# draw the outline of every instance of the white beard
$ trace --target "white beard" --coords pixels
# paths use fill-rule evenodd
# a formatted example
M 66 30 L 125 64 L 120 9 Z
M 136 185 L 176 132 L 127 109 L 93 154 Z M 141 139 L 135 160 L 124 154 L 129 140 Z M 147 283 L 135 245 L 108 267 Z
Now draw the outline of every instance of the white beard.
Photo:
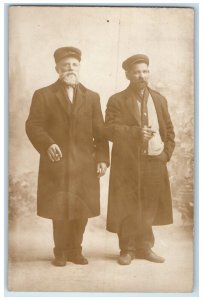
M 59 73 L 59 78 L 65 83 L 68 85 L 74 85 L 78 84 L 79 80 L 78 81 L 78 76 L 74 74 L 62 73 L 60 75 Z

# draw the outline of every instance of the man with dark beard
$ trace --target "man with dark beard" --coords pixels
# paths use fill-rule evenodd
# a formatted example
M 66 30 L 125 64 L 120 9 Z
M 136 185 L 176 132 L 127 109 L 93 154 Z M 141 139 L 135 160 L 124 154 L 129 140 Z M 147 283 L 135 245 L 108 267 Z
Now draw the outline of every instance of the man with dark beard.
M 172 205 L 169 181 L 166 164 L 170 159 L 175 146 L 174 140 L 175 136 L 167 106 L 167 102 L 165 98 L 157 92 L 148 87 L 149 71 L 149 60 L 147 56 L 142 54 L 138 54 L 130 57 L 123 62 L 122 66 L 126 72 L 126 76 L 130 83 L 127 89 L 110 97 L 107 105 L 105 127 L 105 135 L 113 143 L 111 169 L 110 174 L 109 197 L 107 219 L 107 230 L 118 234 L 120 253 L 118 263 L 122 265 L 128 265 L 135 257 L 158 263 L 164 262 L 164 258 L 157 255 L 151 249 L 154 245 L 155 240 L 152 228 L 153 225 L 162 225 L 172 223 Z
M 74 47 L 63 47 L 56 50 L 54 54 L 56 69 L 59 75 L 59 79 L 53 84 L 35 91 L 33 98 L 29 116 L 26 123 L 26 132 L 31 142 L 40 155 L 40 161 L 38 182 L 37 203 L 37 212 L 39 216 L 46 218 L 52 219 L 53 223 L 54 251 L 55 258 L 53 264 L 57 266 L 65 266 L 67 261 L 83 265 L 88 263 L 87 259 L 82 255 L 82 242 L 86 224 L 89 217 L 93 217 L 99 215 L 100 211 L 99 194 L 99 178 L 105 174 L 109 161 L 109 156 L 108 143 L 103 137 L 103 129 L 104 123 L 100 105 L 99 95 L 83 86 L 79 81 L 79 75 L 81 55 L 81 51 Z

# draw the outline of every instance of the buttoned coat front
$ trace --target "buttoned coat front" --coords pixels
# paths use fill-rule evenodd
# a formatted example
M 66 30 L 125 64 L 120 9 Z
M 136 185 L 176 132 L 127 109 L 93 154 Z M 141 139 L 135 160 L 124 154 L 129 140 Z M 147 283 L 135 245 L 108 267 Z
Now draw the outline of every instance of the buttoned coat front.
M 62 85 L 59 80 L 57 82 L 47 87 L 38 90 L 34 93 L 30 110 L 29 116 L 26 122 L 26 132 L 31 142 L 40 155 L 37 200 L 37 212 L 39 216 L 54 219 L 73 219 L 85 217 L 93 217 L 99 215 L 100 211 L 100 202 L 99 181 L 97 174 L 96 166 L 98 162 L 104 162 L 109 163 L 109 157 L 108 142 L 104 140 L 102 136 L 103 124 L 103 118 L 100 105 L 99 95 L 79 84 L 77 88 L 74 104 L 70 102 Z M 52 162 L 47 155 L 47 150 L 51 144 L 56 144 L 60 147 L 62 154 L 62 159 L 56 162 Z
M 109 100 L 107 105 L 105 125 L 105 136 L 113 143 L 110 176 L 108 205 L 107 222 L 107 229 L 112 232 L 119 232 L 121 222 L 127 217 L 133 215 L 136 217 L 141 215 L 142 204 L 140 194 L 141 189 L 140 180 L 140 149 L 142 145 L 141 124 L 139 109 L 133 93 L 129 85 L 127 89 L 112 96 Z M 160 131 L 161 138 L 164 143 L 164 151 L 169 162 L 175 146 L 174 139 L 175 136 L 170 116 L 168 111 L 166 99 L 157 92 L 149 88 L 149 92 L 153 100 L 157 115 Z M 162 171 L 161 193 L 158 207 L 154 221 L 154 225 L 170 224 L 173 220 L 172 213 L 172 202 L 168 174 L 166 164 L 163 160 L 161 169 Z

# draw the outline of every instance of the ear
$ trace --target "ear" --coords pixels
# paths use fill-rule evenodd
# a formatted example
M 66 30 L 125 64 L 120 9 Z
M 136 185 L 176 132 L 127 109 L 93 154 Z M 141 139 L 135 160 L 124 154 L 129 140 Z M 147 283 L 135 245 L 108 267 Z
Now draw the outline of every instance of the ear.
M 56 72 L 59 74 L 59 69 L 57 65 L 55 67 Z
M 126 78 L 129 80 L 130 80 L 130 76 L 129 71 L 125 71 Z

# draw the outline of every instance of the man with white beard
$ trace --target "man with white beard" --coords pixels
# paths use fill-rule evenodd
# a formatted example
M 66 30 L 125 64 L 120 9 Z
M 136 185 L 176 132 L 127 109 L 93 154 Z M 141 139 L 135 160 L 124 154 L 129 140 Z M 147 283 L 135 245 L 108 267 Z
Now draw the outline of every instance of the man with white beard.
M 109 152 L 108 143 L 102 136 L 104 122 L 100 105 L 99 95 L 83 86 L 79 81 L 79 75 L 81 56 L 81 51 L 74 47 L 63 47 L 58 49 L 54 53 L 54 57 L 56 65 L 55 69 L 59 75 L 59 79 L 53 84 L 35 91 L 33 97 L 30 112 L 26 124 L 26 132 L 31 142 L 40 155 L 40 160 L 38 181 L 37 204 L 37 214 L 42 217 L 52 219 L 53 223 L 54 251 L 55 258 L 53 264 L 57 266 L 65 266 L 67 261 L 83 265 L 88 263 L 87 259 L 82 255 L 82 248 L 81 246 L 86 225 L 89 217 L 99 216 L 100 210 L 100 195 L 99 178 L 104 175 L 109 164 Z

